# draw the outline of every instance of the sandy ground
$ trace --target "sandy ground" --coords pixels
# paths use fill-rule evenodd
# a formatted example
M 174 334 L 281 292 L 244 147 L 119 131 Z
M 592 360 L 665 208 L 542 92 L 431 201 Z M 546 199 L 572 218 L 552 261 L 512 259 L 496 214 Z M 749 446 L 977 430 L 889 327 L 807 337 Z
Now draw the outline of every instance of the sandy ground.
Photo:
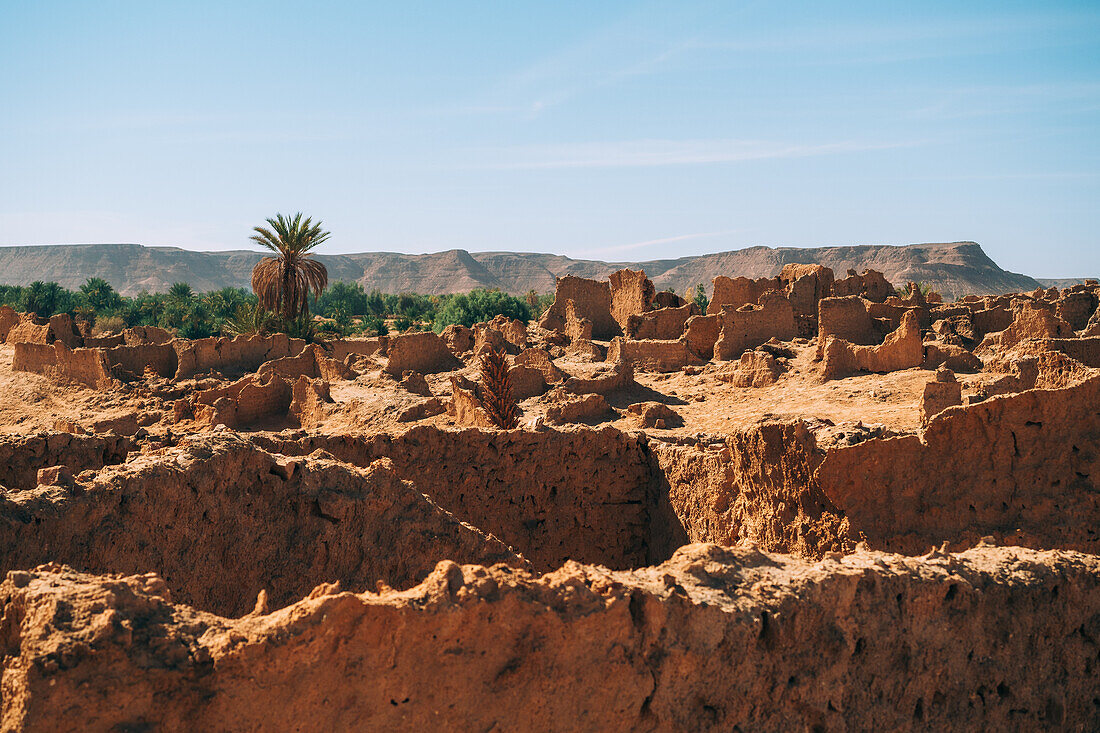
M 919 429 L 919 399 L 933 373 L 919 368 L 884 374 L 866 374 L 822 383 L 813 343 L 786 343 L 795 354 L 777 384 L 759 388 L 736 387 L 719 379 L 719 374 L 730 367 L 730 362 L 710 362 L 697 374 L 636 372 L 636 387 L 608 395 L 608 404 L 620 411 L 637 402 L 659 402 L 668 405 L 684 419 L 683 427 L 649 431 L 670 436 L 720 435 L 770 416 L 790 415 L 842 424 L 880 425 L 900 433 Z M 186 432 L 189 424 L 172 424 L 172 395 L 143 384 L 128 385 L 117 391 L 100 392 L 78 385 L 60 385 L 41 375 L 11 371 L 13 347 L 7 344 L 0 345 L 0 433 L 19 433 L 55 429 L 69 422 L 99 433 L 134 421 L 152 431 L 168 429 Z M 413 423 L 397 421 L 398 412 L 422 399 L 407 392 L 392 378 L 382 372 L 379 360 L 356 379 L 333 383 L 330 391 L 335 402 L 321 428 L 325 432 L 369 433 L 403 431 L 417 424 L 455 425 L 453 419 L 444 414 Z M 622 429 L 639 429 L 639 419 L 633 415 L 612 415 L 587 423 L 612 425 Z M 433 394 L 446 401 L 451 395 L 450 373 L 427 376 Z M 520 403 L 525 420 L 544 414 L 549 404 L 544 398 L 535 397 Z M 565 373 L 582 374 L 593 364 L 564 358 L 554 361 Z M 982 375 L 958 375 L 966 394 Z M 252 429 L 280 429 L 290 424 L 275 423 L 256 426 Z M 473 366 L 458 372 L 472 379 L 477 373 Z
M 648 431 L 674 436 L 693 436 L 700 433 L 723 434 L 771 416 L 790 415 L 842 424 L 862 422 L 866 425 L 881 425 L 893 431 L 904 432 L 919 430 L 919 403 L 925 384 L 932 380 L 932 372 L 917 368 L 885 374 L 866 374 L 822 383 L 819 362 L 814 361 L 816 349 L 813 343 L 786 343 L 795 353 L 789 368 L 774 385 L 760 388 L 735 387 L 717 377 L 731 362 L 710 362 L 697 374 L 635 372 L 637 387 L 608 395 L 609 405 L 621 411 L 633 403 L 650 401 L 667 404 L 685 420 L 682 428 Z M 346 414 L 330 423 L 330 428 L 375 425 L 401 426 L 391 416 L 410 399 L 394 390 L 395 382 L 379 370 L 349 382 L 332 385 L 333 398 L 350 406 Z M 538 396 L 520 403 L 525 419 L 544 414 L 549 404 Z M 451 392 L 448 373 L 427 377 L 434 395 L 447 398 Z M 628 415 L 587 423 L 611 425 L 623 429 L 639 429 L 638 417 Z M 554 363 L 566 373 L 581 374 L 592 365 L 562 358 Z M 956 375 L 968 394 L 968 386 L 989 375 Z M 423 421 L 446 426 L 455 424 L 447 415 L 442 415 Z M 461 372 L 472 379 L 477 371 L 469 367 Z

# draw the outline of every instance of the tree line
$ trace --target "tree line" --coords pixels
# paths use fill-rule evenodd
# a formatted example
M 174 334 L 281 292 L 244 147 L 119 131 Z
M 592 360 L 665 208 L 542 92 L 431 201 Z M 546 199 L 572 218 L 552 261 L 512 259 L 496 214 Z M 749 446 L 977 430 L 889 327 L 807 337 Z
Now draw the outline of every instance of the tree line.
M 270 321 L 271 314 L 260 307 L 258 296 L 242 288 L 228 287 L 197 294 L 186 282 L 175 283 L 164 293 L 142 292 L 133 297 L 121 295 L 103 278 L 91 277 L 75 291 L 53 282 L 38 281 L 26 286 L 0 285 L 0 304 L 44 317 L 66 312 L 76 320 L 89 322 L 96 332 L 118 331 L 133 326 L 155 326 L 175 331 L 180 337 L 193 338 L 255 332 L 257 322 L 268 318 L 269 330 L 284 330 L 293 335 L 297 334 L 294 321 L 285 329 Z M 531 291 L 521 298 L 493 289 L 480 289 L 460 294 L 383 293 L 376 289 L 367 292 L 360 283 L 334 281 L 317 296 L 309 295 L 309 311 L 322 317 L 311 321 L 309 327 L 334 336 L 383 335 L 391 331 L 442 329 L 451 324 L 471 326 L 500 314 L 524 321 L 539 317 L 553 300 L 553 295 Z

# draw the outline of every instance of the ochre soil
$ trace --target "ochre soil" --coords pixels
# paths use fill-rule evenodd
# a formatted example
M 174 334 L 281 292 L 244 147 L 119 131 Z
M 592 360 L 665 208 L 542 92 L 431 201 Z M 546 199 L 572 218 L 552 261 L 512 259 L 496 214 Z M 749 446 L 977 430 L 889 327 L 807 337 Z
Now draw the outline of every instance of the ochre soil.
M 620 390 L 608 396 L 608 404 L 623 411 L 631 404 L 650 401 L 667 404 L 683 417 L 684 426 L 654 431 L 659 436 L 686 437 L 700 434 L 721 435 L 771 417 L 798 417 L 847 424 L 881 425 L 896 432 L 916 431 L 920 427 L 919 401 L 931 372 L 918 367 L 884 374 L 863 374 L 822 383 L 813 342 L 790 342 L 783 345 L 796 353 L 789 371 L 780 376 L 777 383 L 759 388 L 734 388 L 716 376 L 726 365 L 710 362 L 697 374 L 635 372 L 636 387 Z M 168 429 L 178 433 L 189 429 L 171 421 L 171 402 L 137 385 L 127 391 L 104 392 L 77 384 L 61 384 L 42 375 L 11 371 L 13 344 L 0 344 L 0 433 L 20 434 L 52 430 L 65 421 L 86 426 L 134 417 L 138 421 L 148 420 L 147 430 Z M 443 414 L 412 423 L 398 422 L 395 413 L 409 402 L 409 394 L 381 370 L 385 360 L 380 356 L 374 366 L 352 380 L 332 383 L 330 392 L 337 406 L 314 428 L 323 432 L 388 433 L 405 431 L 418 424 L 460 428 L 453 417 Z M 628 414 L 584 420 L 584 424 L 606 425 L 625 430 L 638 429 L 637 419 Z M 450 373 L 425 376 L 433 394 L 443 399 L 451 396 Z M 536 396 L 519 403 L 525 418 L 543 415 L 548 405 Z M 565 372 L 583 373 L 592 364 L 561 357 L 554 363 Z M 287 420 L 271 419 L 243 427 L 245 431 L 294 427 Z M 989 374 L 956 374 L 966 396 L 969 385 L 989 378 Z M 476 365 L 458 371 L 476 378 Z
M 789 282 L 763 278 L 750 287 L 786 287 L 787 296 L 701 317 L 723 320 L 714 354 L 745 351 L 745 359 L 703 358 L 685 348 L 691 326 L 677 339 L 590 339 L 593 323 L 610 328 L 627 301 L 597 281 L 578 281 L 556 328 L 497 321 L 447 338 L 407 334 L 320 349 L 282 340 L 139 343 L 116 354 L 63 349 L 41 322 L 0 312 L 26 341 L 0 343 L 0 646 L 4 654 L 0 730 L 397 729 L 527 730 L 844 730 L 1099 729 L 1100 715 L 1100 310 L 1090 317 L 1098 287 L 987 300 L 980 308 L 889 299 L 858 302 L 863 327 L 801 339 L 823 271 L 796 271 Z M 519 403 L 519 426 L 504 431 L 487 424 L 477 349 L 503 343 L 517 380 L 523 377 L 523 348 L 504 340 L 523 341 L 556 378 Z M 142 375 L 117 367 L 147 345 L 160 365 Z M 634 299 L 656 298 L 642 273 L 631 275 Z M 279 351 L 275 358 L 217 362 L 222 354 Z M 764 338 L 771 323 L 776 311 L 785 317 L 782 338 Z M 635 315 L 675 322 L 673 307 Z M 954 371 L 929 360 L 937 353 L 953 358 Z M 983 322 L 1002 329 L 967 337 Z

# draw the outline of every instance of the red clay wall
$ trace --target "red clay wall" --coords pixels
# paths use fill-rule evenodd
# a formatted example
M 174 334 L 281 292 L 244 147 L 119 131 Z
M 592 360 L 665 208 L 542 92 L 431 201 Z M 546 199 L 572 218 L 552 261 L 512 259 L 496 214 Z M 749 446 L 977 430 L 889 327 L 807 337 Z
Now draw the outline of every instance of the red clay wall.
M 94 436 L 58 432 L 23 435 L 0 436 L 0 485 L 11 490 L 23 490 L 35 488 L 37 473 L 40 469 L 63 465 L 73 474 L 89 469 L 98 469 L 104 466 L 123 462 L 134 446 L 130 438 L 114 435 Z
M 253 609 L 259 591 L 265 589 L 274 608 L 304 597 L 317 583 L 340 580 L 350 589 L 370 589 L 380 579 L 395 587 L 409 587 L 424 578 L 442 556 L 466 562 L 518 562 L 516 556 L 498 541 L 461 522 L 395 476 L 390 466 L 381 463 L 362 469 L 311 458 L 286 459 L 268 454 L 236 436 L 205 437 L 156 456 L 139 456 L 121 467 L 110 467 L 72 488 L 44 487 L 6 494 L 0 502 L 0 574 L 49 562 L 62 562 L 91 572 L 160 573 L 179 601 L 227 615 L 241 615 Z
M 307 454 L 319 448 L 355 465 L 366 465 L 380 457 L 391 458 L 399 475 L 457 516 L 498 537 L 528 558 L 536 568 L 551 569 L 570 559 L 604 564 L 613 567 L 636 567 L 647 562 L 649 466 L 641 440 L 614 429 L 578 429 L 540 432 L 467 429 L 453 432 L 420 425 L 403 435 L 367 437 L 306 435 L 292 442 L 273 436 L 256 436 L 256 440 L 281 452 Z
M 441 563 L 422 584 L 408 591 L 352 594 L 323 586 L 287 611 L 228 620 L 171 603 L 163 581 L 156 576 L 92 577 L 54 566 L 8 576 L 0 588 L 5 601 L 0 637 L 4 656 L 3 728 L 58 731 L 78 725 L 86 730 L 417 730 L 722 731 L 1095 730 L 1100 728 L 1100 706 L 1096 706 L 1100 563 L 1092 556 L 985 547 L 962 554 L 913 559 L 867 552 L 819 563 L 740 549 L 695 544 L 660 566 L 633 573 L 573 564 L 541 579 L 499 568 Z

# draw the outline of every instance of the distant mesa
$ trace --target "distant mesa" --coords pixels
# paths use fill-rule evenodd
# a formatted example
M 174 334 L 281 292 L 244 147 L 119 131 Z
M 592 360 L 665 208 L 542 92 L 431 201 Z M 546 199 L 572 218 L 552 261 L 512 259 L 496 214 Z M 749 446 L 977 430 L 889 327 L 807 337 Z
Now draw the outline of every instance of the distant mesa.
M 455 293 L 480 288 L 497 288 L 513 294 L 554 291 L 555 278 L 568 275 L 601 280 L 621 268 L 644 269 L 659 291 L 670 287 L 682 293 L 719 275 L 740 275 L 751 278 L 776 276 L 786 263 L 815 263 L 830 267 L 841 277 L 849 268 L 860 272 L 869 268 L 882 272 L 891 283 L 926 282 L 948 299 L 968 294 L 994 294 L 1029 291 L 1041 286 L 1037 279 L 1003 270 L 974 242 L 901 245 L 871 245 L 810 248 L 773 248 L 761 246 L 706 255 L 640 262 L 605 262 L 538 253 L 449 251 L 419 255 L 382 252 L 317 256 L 327 266 L 331 281 L 359 282 L 365 288 L 390 292 Z M 136 244 L 83 244 L 0 247 L 0 278 L 5 284 L 25 285 L 36 280 L 55 281 L 68 288 L 76 288 L 89 277 L 102 277 L 124 295 L 166 291 L 172 282 L 187 281 L 198 292 L 230 286 L 248 288 L 252 267 L 263 254 L 249 251 L 198 252 L 171 247 L 148 247 Z

